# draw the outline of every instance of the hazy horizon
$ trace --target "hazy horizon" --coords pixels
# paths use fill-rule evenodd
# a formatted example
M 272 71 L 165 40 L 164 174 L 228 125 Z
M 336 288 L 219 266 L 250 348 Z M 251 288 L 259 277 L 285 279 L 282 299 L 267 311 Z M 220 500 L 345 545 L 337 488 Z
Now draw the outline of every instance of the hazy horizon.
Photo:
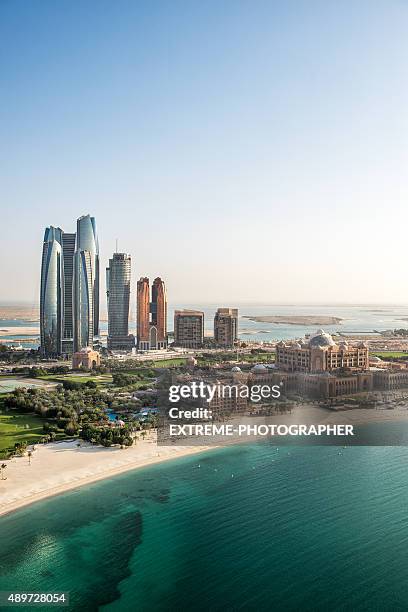
M 233 301 L 229 300 L 228 302 L 224 301 L 176 302 L 169 301 L 167 305 L 171 308 L 183 308 L 196 307 L 200 305 L 204 308 L 215 307 L 213 308 L 224 307 L 234 307 L 234 305 L 252 307 L 275 307 L 279 306 L 286 307 L 324 307 L 353 308 L 376 307 L 392 308 L 402 306 L 408 306 L 408 302 L 375 302 L 359 303 L 337 302 L 279 302 L 251 301 L 247 300 Z M 26 300 L 0 300 L 0 307 L 24 306 L 28 308 L 30 307 L 39 309 L 39 301 L 35 302 L 31 302 Z M 131 292 L 131 299 L 130 310 L 136 309 L 136 286 Z M 101 312 L 104 316 L 107 312 L 106 304 L 105 304 L 102 303 Z
M 2 88 L 1 128 L 4 142 L 0 168 L 0 218 L 3 231 L 0 246 L 0 302 L 38 304 L 43 229 L 51 224 L 74 232 L 78 216 L 89 213 L 96 217 L 101 251 L 101 306 L 105 311 L 105 269 L 119 239 L 119 250 L 132 254 L 132 299 L 139 276 L 163 277 L 171 304 L 184 304 L 379 305 L 408 303 L 408 288 L 404 247 L 408 222 L 406 170 L 408 166 L 408 87 L 406 83 L 408 5 L 396 0 L 329 3 L 320 0 L 233 2 L 162 2 L 104 1 L 27 3 L 17 0 L 0 4 L 0 84 Z

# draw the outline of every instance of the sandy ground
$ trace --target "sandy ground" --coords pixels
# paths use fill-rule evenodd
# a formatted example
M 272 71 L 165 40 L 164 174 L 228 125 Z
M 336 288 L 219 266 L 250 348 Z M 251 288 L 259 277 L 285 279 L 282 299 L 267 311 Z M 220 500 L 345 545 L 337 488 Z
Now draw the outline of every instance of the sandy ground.
M 4 337 L 12 335 L 13 336 L 23 336 L 27 335 L 34 336 L 39 336 L 40 332 L 40 327 L 22 327 L 24 326 L 16 327 L 3 327 L 2 328 L 0 324 L 0 335 Z
M 30 464 L 27 456 L 4 461 L 7 467 L 4 471 L 5 480 L 0 480 L 0 515 L 6 514 L 24 506 L 48 497 L 130 470 L 207 450 L 209 447 L 165 447 L 157 446 L 155 434 L 152 434 L 144 440 L 139 439 L 133 447 L 125 449 L 96 447 L 84 442 L 78 448 L 77 441 L 62 442 L 36 446 Z
M 211 446 L 197 445 L 186 446 L 178 445 L 174 438 L 172 446 L 157 446 L 156 434 L 152 432 L 145 440 L 139 439 L 133 447 L 126 449 L 96 447 L 84 442 L 70 441 L 36 446 L 30 464 L 27 456 L 4 461 L 7 467 L 4 471 L 5 480 L 0 480 L 0 515 L 6 514 L 24 506 L 48 497 L 106 478 L 128 471 L 164 461 L 205 451 L 225 443 L 225 439 L 217 442 L 213 439 Z M 408 409 L 404 407 L 397 407 L 392 410 L 380 409 L 358 409 L 333 411 L 309 405 L 296 407 L 291 414 L 279 415 L 268 417 L 243 417 L 232 421 L 256 424 L 266 423 L 297 424 L 327 423 L 334 424 L 359 424 L 372 422 L 401 421 L 408 420 Z M 232 440 L 228 443 L 250 442 L 250 437 Z

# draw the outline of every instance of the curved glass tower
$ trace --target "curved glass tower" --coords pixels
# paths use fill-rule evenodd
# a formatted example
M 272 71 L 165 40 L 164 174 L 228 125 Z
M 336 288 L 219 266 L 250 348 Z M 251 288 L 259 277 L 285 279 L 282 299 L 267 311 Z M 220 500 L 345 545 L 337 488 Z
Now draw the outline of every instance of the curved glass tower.
M 77 221 L 77 250 L 89 252 L 91 262 L 93 314 L 92 313 L 93 323 L 93 336 L 99 336 L 99 248 L 95 218 L 88 215 L 81 216 Z
M 68 356 L 73 352 L 89 346 L 93 348 L 94 342 L 99 335 L 99 250 L 95 218 L 85 214 L 77 220 L 77 233 L 66 233 L 52 226 L 46 228 L 44 237 L 41 276 L 40 303 L 40 321 L 41 351 L 44 356 L 51 357 L 62 355 Z
M 51 226 L 45 229 L 42 257 L 40 299 L 40 321 L 41 351 L 44 357 L 55 357 L 61 354 L 62 348 L 63 310 L 63 298 L 64 294 L 63 279 L 62 234 L 62 229 Z
M 94 330 L 93 321 L 93 286 L 92 263 L 92 257 L 89 251 L 84 251 L 76 250 L 74 258 L 73 293 L 74 347 L 75 352 L 87 347 L 93 347 L 93 334 Z

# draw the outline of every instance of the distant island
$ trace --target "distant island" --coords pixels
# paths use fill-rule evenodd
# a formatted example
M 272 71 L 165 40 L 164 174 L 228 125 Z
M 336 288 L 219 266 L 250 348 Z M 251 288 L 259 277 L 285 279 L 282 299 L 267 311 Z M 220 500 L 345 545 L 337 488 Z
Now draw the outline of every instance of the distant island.
M 267 323 L 280 324 L 293 325 L 314 326 L 312 325 L 321 326 L 334 325 L 342 323 L 343 319 L 338 317 L 321 315 L 301 316 L 282 315 L 262 316 L 252 316 L 244 315 L 243 318 L 259 323 Z

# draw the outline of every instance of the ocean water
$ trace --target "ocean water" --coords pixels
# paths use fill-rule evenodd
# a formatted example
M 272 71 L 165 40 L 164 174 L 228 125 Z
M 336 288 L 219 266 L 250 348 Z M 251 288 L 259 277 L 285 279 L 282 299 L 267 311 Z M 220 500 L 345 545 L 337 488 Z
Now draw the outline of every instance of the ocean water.
M 275 305 L 231 304 L 239 309 L 239 335 L 242 340 L 252 340 L 268 342 L 284 339 L 300 338 L 307 334 L 315 332 L 318 327 L 322 327 L 330 333 L 341 332 L 349 332 L 353 333 L 364 332 L 369 333 L 391 329 L 408 327 L 408 305 L 402 305 L 306 305 Z M 310 326 L 251 322 L 246 316 L 263 316 L 279 315 L 288 316 L 307 316 L 314 315 L 333 316 L 343 319 L 340 324 L 321 326 Z M 169 305 L 168 314 L 168 329 L 173 330 L 174 310 L 178 308 L 195 308 L 203 311 L 205 316 L 205 330 L 212 334 L 214 315 L 219 304 L 204 305 L 196 304 Z M 32 335 L 33 341 L 23 343 L 26 348 L 37 348 L 39 343 L 38 334 L 38 323 L 23 320 L 13 321 L 0 319 L 0 339 L 14 340 L 20 337 L 30 337 L 26 335 L 5 336 L 1 334 L 1 329 L 10 326 L 33 327 L 37 328 Z M 129 326 L 130 333 L 135 333 L 135 322 L 134 317 L 130 319 Z M 102 332 L 107 332 L 107 322 L 102 320 L 100 327 Z
M 369 333 L 391 329 L 408 327 L 408 305 L 303 305 L 231 304 L 239 309 L 239 335 L 242 340 L 272 341 L 303 337 L 307 334 L 315 332 L 321 326 L 329 333 L 345 332 L 358 333 Z M 341 323 L 332 325 L 311 326 L 276 323 L 261 323 L 249 320 L 247 316 L 275 316 L 312 316 L 316 315 L 334 317 L 342 319 Z M 197 304 L 176 306 L 182 308 L 195 308 L 203 311 L 205 316 L 205 329 L 210 333 L 213 329 L 214 313 L 219 305 L 215 304 L 203 307 Z M 173 310 L 169 308 L 169 329 L 173 329 L 172 314 Z
M 339 610 L 408 610 L 408 448 L 404 447 L 277 447 L 269 442 L 224 448 L 135 471 L 37 504 L 0 519 L 0 590 L 70 591 L 72 611 L 261 610 L 316 611 Z

